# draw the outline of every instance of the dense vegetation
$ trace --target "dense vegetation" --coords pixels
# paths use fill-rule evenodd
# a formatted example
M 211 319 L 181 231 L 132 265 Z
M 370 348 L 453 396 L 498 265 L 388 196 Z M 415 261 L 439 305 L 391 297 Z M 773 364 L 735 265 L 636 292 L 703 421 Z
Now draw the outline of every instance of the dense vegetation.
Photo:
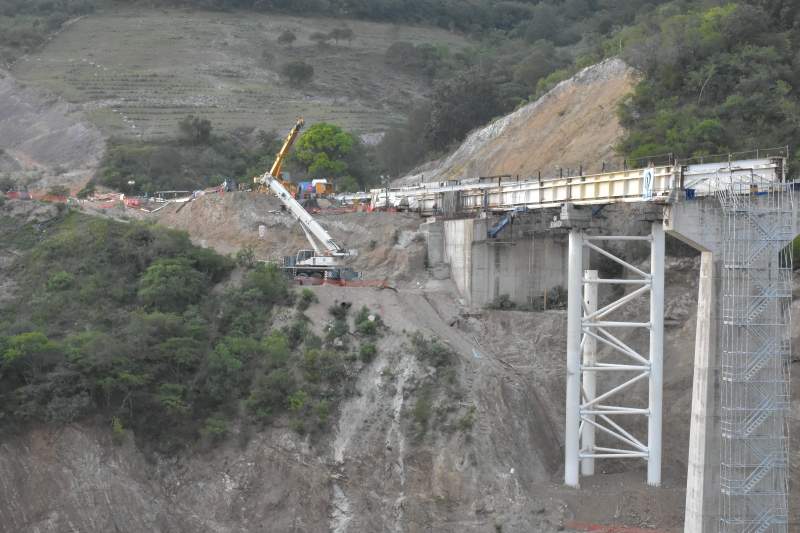
M 638 155 L 672 152 L 683 157 L 786 145 L 795 141 L 800 132 L 800 3 L 780 0 L 753 0 L 739 3 L 670 3 L 643 17 L 637 25 L 619 32 L 618 37 L 624 47 L 624 56 L 628 62 L 643 72 L 645 76 L 621 111 L 621 118 L 628 131 L 620 147 L 623 153 Z M 794 162 L 800 161 L 800 152 L 794 145 Z
M 0 307 L 0 427 L 4 431 L 33 422 L 63 423 L 91 416 L 107 424 L 119 439 L 128 428 L 133 429 L 140 443 L 160 451 L 173 451 L 195 441 L 210 443 L 225 437 L 235 419 L 243 430 L 268 424 L 281 415 L 299 432 L 316 432 L 326 427 L 328 416 L 340 398 L 349 393 L 359 358 L 368 363 L 375 355 L 375 337 L 380 334 L 380 320 L 367 320 L 371 313 L 364 308 L 355 317 L 352 336 L 347 307 L 333 308 L 334 324 L 324 339 L 316 336 L 303 312 L 317 300 L 309 289 L 295 295 L 278 269 L 264 266 L 248 268 L 240 285 L 227 281 L 235 261 L 192 245 L 184 233 L 138 223 L 125 224 L 66 211 L 45 224 L 20 225 L 16 220 L 0 216 L 1 246 L 15 248 L 19 254 L 10 275 L 18 288 Z M 297 303 L 292 320 L 281 328 L 273 324 L 274 311 L 290 308 Z

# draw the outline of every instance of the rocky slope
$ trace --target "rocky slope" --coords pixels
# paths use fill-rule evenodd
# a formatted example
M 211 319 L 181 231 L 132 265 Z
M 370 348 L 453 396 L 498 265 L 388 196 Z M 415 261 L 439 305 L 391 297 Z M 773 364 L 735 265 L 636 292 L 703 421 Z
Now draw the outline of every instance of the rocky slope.
M 130 438 L 121 446 L 112 445 L 108 430 L 94 428 L 90 422 L 58 430 L 41 428 L 17 437 L 5 436 L 0 445 L 0 531 L 56 532 L 65 530 L 146 532 L 347 531 L 486 531 L 499 524 L 506 531 L 554 531 L 563 520 L 564 503 L 550 492 L 550 475 L 558 469 L 559 436 L 535 390 L 488 354 L 476 351 L 475 342 L 445 323 L 457 310 L 445 306 L 446 295 L 324 287 L 314 288 L 321 301 L 307 312 L 315 325 L 326 321 L 328 306 L 344 298 L 356 305 L 369 304 L 392 328 L 379 342 L 379 357 L 360 372 L 356 395 L 341 407 L 332 434 L 311 440 L 281 426 L 248 437 L 237 430 L 222 446 L 173 458 L 143 457 Z M 420 362 L 408 347 L 406 332 L 419 330 L 442 337 L 458 354 L 449 382 L 436 382 L 434 369 Z M 427 435 L 418 435 L 410 413 L 426 386 L 457 396 L 436 398 L 433 423 Z M 447 429 L 443 409 L 460 409 L 474 406 L 474 425 Z
M 54 184 L 64 185 L 76 190 L 86 183 L 97 167 L 105 146 L 105 139 L 97 129 L 86 121 L 82 112 L 78 107 L 19 83 L 8 72 L 0 71 L 0 173 L 4 173 L 35 188 L 45 189 Z
M 617 105 L 632 89 L 636 81 L 633 71 L 619 59 L 613 58 L 582 70 L 569 79 L 562 82 L 537 100 L 471 133 L 458 149 L 444 159 L 399 180 L 397 184 L 412 184 L 421 181 L 432 181 L 502 175 L 536 176 L 540 170 L 543 177 L 557 177 L 560 168 L 577 174 L 581 166 L 585 173 L 601 171 L 603 164 L 613 165 L 617 159 L 613 147 L 622 132 L 616 113 Z

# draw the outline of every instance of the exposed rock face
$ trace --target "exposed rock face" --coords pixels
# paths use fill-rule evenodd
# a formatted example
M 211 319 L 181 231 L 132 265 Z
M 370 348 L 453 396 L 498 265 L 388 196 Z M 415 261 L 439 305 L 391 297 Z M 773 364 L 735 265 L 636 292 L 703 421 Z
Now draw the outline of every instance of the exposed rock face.
M 357 384 L 358 394 L 344 403 L 328 435 L 312 440 L 279 426 L 256 434 L 249 440 L 236 433 L 215 449 L 187 453 L 178 458 L 146 460 L 129 435 L 122 446 L 111 444 L 110 431 L 87 422 L 59 430 L 39 429 L 0 440 L 0 530 L 14 532 L 106 531 L 145 532 L 268 532 L 312 531 L 357 532 L 390 531 L 488 531 L 499 525 L 506 531 L 554 531 L 563 518 L 563 503 L 550 492 L 550 475 L 558 469 L 559 434 L 531 384 L 488 354 L 477 352 L 473 343 L 442 319 L 456 310 L 439 294 L 435 307 L 420 293 L 317 287 L 320 303 L 307 311 L 314 324 L 326 321 L 328 307 L 344 296 L 357 307 L 368 303 L 393 329 L 379 341 L 379 357 L 362 371 Z M 409 414 L 423 386 L 435 372 L 410 353 L 404 331 L 419 330 L 442 337 L 460 355 L 453 368 L 453 390 L 460 396 L 434 405 L 434 417 L 425 437 L 416 434 Z M 439 407 L 459 409 L 464 405 L 475 406 L 474 426 L 446 429 Z
M 0 70 L 0 147 L 4 151 L 0 156 L 0 171 L 5 171 L 37 188 L 44 189 L 55 184 L 65 185 L 75 189 L 86 183 L 97 167 L 104 151 L 105 141 L 100 131 L 85 120 L 80 108 L 21 85 L 14 80 L 7 72 Z
M 623 131 L 616 116 L 617 105 L 632 89 L 636 81 L 633 71 L 620 59 L 613 58 L 584 69 L 571 78 L 562 82 L 537 100 L 471 133 L 456 151 L 441 161 L 422 171 L 401 179 L 398 183 L 411 184 L 421 181 L 435 181 L 501 175 L 537 176 L 540 170 L 543 177 L 553 177 L 559 174 L 559 168 L 577 173 L 582 166 L 584 173 L 601 171 L 604 162 L 608 164 L 617 159 L 613 147 Z

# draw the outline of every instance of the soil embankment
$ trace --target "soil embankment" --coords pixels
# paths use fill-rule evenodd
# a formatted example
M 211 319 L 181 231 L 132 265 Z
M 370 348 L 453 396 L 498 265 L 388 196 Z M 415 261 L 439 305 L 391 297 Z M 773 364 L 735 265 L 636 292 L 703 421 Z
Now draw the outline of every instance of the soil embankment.
M 582 167 L 584 173 L 600 172 L 604 165 L 611 166 L 618 160 L 613 147 L 623 131 L 616 114 L 618 105 L 633 88 L 636 80 L 633 71 L 619 59 L 613 58 L 585 69 L 559 84 L 540 98 L 470 134 L 456 151 L 440 161 L 426 166 L 426 170 L 413 173 L 395 183 L 408 185 L 424 181 L 434 181 L 504 175 L 526 177 L 531 176 L 556 177 L 561 169 L 576 175 Z

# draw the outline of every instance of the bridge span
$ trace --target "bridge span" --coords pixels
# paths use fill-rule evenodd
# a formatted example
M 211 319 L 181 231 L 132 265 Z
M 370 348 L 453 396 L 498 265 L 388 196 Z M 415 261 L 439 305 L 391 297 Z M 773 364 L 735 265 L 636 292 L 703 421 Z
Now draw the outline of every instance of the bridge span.
M 791 285 L 791 241 L 800 231 L 792 184 L 786 181 L 784 157 L 761 158 L 658 166 L 547 180 L 502 178 L 429 183 L 340 196 L 342 202 L 369 201 L 373 208 L 405 209 L 427 215 L 428 262 L 435 276 L 452 279 L 467 306 L 484 306 L 502 297 L 537 309 L 565 306 L 567 310 L 564 482 L 578 489 L 581 477 L 595 474 L 595 461 L 610 459 L 645 462 L 647 484 L 661 485 L 664 336 L 665 240 L 669 234 L 701 252 L 686 503 L 685 532 L 789 531 L 787 435 Z M 648 314 L 632 319 L 623 312 L 639 298 L 647 301 Z M 631 260 L 630 246 L 639 247 Z
M 677 199 L 688 191 L 693 197 L 712 196 L 715 185 L 723 185 L 755 179 L 770 182 L 783 180 L 784 157 L 767 157 L 754 159 L 730 160 L 708 163 L 676 164 L 606 172 L 598 174 L 546 179 L 531 177 L 523 179 L 507 176 L 422 183 L 412 186 L 373 189 L 368 192 L 340 194 L 336 198 L 345 203 L 368 201 L 374 209 L 393 208 L 415 211 L 427 216 L 439 214 L 451 215 L 482 211 L 491 212 L 558 207 L 566 203 L 577 205 L 600 205 L 612 203 L 633 203 L 647 201 L 662 203 Z

